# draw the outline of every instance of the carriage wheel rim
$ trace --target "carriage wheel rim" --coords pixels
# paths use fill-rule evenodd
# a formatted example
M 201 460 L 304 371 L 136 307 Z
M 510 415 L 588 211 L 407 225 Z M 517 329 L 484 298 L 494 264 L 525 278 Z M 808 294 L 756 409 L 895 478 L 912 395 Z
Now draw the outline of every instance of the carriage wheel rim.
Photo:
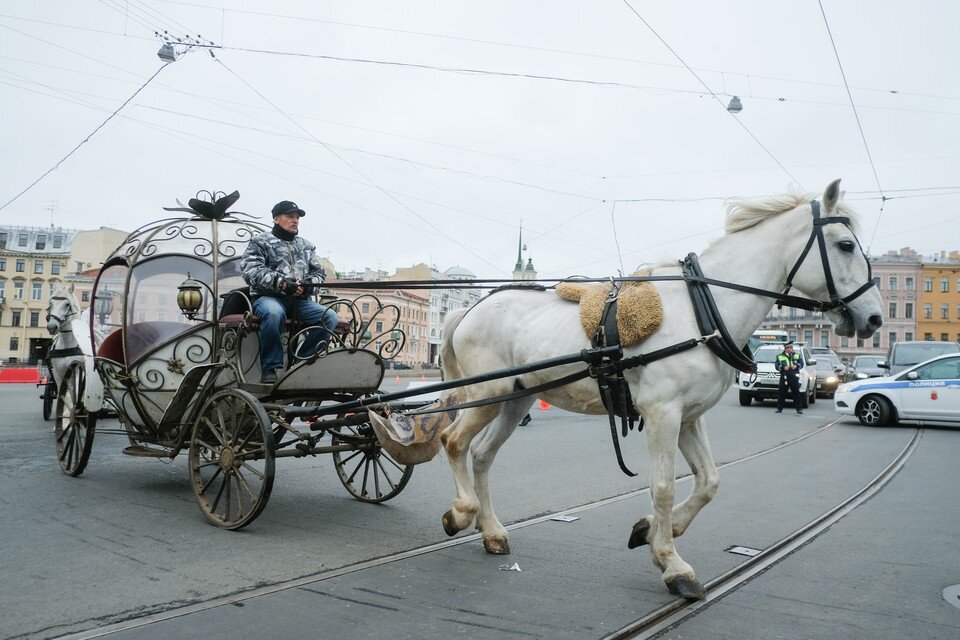
M 223 528 L 236 529 L 248 525 L 263 511 L 272 489 L 274 466 L 272 434 L 269 429 L 270 421 L 262 407 L 254 398 L 236 390 L 228 390 L 217 394 L 205 404 L 194 425 L 189 447 L 189 467 L 192 487 L 199 506 L 209 521 Z
M 341 482 L 348 492 L 358 500 L 371 503 L 385 502 L 400 493 L 408 482 L 413 471 L 413 466 L 403 466 L 392 459 L 380 446 L 375 436 L 371 436 L 371 442 L 358 446 L 357 450 L 342 452 L 334 452 L 333 457 L 336 471 Z M 359 432 L 352 427 L 345 427 L 346 434 L 359 437 Z M 337 434 L 332 435 L 332 444 L 338 444 Z
M 62 387 L 59 391 L 56 406 L 55 440 L 58 462 L 63 472 L 73 477 L 81 474 L 88 461 L 92 444 L 94 418 L 83 408 L 83 393 L 84 389 L 83 370 L 76 364 L 70 367 L 65 374 Z

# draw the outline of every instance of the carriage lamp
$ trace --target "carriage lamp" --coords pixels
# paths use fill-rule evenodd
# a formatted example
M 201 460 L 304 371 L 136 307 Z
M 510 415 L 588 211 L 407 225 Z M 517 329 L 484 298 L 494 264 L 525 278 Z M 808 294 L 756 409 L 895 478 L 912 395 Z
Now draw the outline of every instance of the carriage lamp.
M 741 112 L 743 108 L 742 102 L 739 97 L 735 95 L 730 101 L 727 107 L 728 111 L 733 114 L 737 114 Z
M 190 320 L 194 320 L 203 303 L 202 290 L 202 283 L 192 278 L 188 272 L 188 278 L 178 286 L 177 303 L 182 313 Z
M 96 294 L 94 298 L 94 313 L 98 318 L 101 325 L 106 323 L 106 319 L 111 316 L 114 310 L 113 293 L 106 289 Z

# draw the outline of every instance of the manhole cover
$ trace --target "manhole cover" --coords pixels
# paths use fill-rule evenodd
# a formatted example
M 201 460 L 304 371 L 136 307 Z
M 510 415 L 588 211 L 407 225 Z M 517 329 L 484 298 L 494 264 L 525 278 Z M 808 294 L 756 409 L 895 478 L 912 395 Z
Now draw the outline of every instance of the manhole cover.
M 960 609 L 960 584 L 956 585 L 950 586 L 943 590 L 942 596 L 947 602 Z

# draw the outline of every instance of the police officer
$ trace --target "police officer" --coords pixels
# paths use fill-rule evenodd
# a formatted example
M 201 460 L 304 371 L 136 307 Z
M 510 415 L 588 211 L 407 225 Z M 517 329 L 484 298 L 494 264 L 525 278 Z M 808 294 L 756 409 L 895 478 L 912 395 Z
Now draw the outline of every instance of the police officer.
M 800 354 L 794 352 L 793 342 L 788 342 L 784 347 L 784 351 L 778 354 L 775 365 L 780 374 L 778 399 L 776 413 L 782 413 L 785 402 L 788 386 L 792 395 L 797 414 L 802 414 L 802 404 L 799 383 L 799 371 L 805 366 Z

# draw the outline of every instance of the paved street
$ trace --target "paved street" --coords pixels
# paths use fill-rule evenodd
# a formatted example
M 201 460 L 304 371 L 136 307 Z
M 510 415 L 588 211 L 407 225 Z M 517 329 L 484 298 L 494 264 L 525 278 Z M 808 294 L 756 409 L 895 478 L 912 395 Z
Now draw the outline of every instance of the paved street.
M 47 638 L 309 575 L 445 540 L 439 520 L 454 496 L 448 467 L 441 457 L 417 468 L 406 490 L 385 506 L 354 502 L 339 483 L 329 457 L 278 461 L 277 479 L 269 505 L 257 521 L 241 532 L 224 532 L 205 523 L 189 489 L 185 458 L 166 463 L 122 456 L 125 440 L 112 435 L 96 439 L 88 470 L 78 479 L 61 475 L 53 453 L 52 422 L 43 423 L 33 386 L 0 386 L 0 441 L 4 454 L 0 460 L 0 538 L 5 542 L 0 585 L 0 638 Z M 723 600 L 721 622 L 704 613 L 689 624 L 725 629 L 730 637 L 766 637 L 744 634 L 743 619 L 728 608 L 748 607 L 753 630 L 762 628 L 765 610 L 834 622 L 834 614 L 814 602 L 834 585 L 849 595 L 869 586 L 876 611 L 914 597 L 925 605 L 917 610 L 918 620 L 938 620 L 922 637 L 953 637 L 960 624 L 960 610 L 952 610 L 939 596 L 943 588 L 960 582 L 960 556 L 949 534 L 960 524 L 950 483 L 956 484 L 960 431 L 927 429 L 920 447 L 924 456 L 895 479 L 892 489 L 857 511 L 858 525 L 837 525 L 824 547 L 827 559 L 797 556 Z M 739 557 L 718 552 L 718 545 L 751 544 L 760 548 L 836 504 L 872 478 L 909 441 L 913 428 L 867 429 L 850 420 L 770 456 L 723 470 L 719 495 L 679 544 L 684 555 L 706 578 L 730 567 Z M 561 411 L 533 409 L 531 425 L 519 429 L 498 458 L 492 487 L 500 518 L 508 524 L 646 487 L 648 466 L 644 438 L 632 435 L 625 440 L 625 459 L 641 476 L 631 481 L 616 468 L 604 418 L 586 418 Z M 707 417 L 717 462 L 734 461 L 810 432 L 835 419 L 829 400 L 821 400 L 802 416 L 774 414 L 771 404 L 741 408 L 732 392 Z M 584 607 L 603 594 L 606 574 L 612 590 L 655 600 L 666 598 L 645 553 L 631 552 L 630 571 L 622 572 L 623 541 L 632 521 L 650 509 L 647 496 L 621 501 L 616 514 L 595 522 L 597 544 L 606 551 L 592 566 L 589 552 L 566 557 L 587 582 L 596 585 L 597 595 L 584 595 Z M 537 526 L 516 531 L 514 561 L 550 563 L 548 556 L 532 561 L 522 536 L 540 536 Z M 534 607 L 522 614 L 531 624 L 560 606 L 544 596 L 542 612 Z M 870 613 L 845 602 L 852 630 Z M 262 604 L 281 618 L 297 615 L 279 600 Z M 382 628 L 404 629 L 384 613 Z M 677 631 L 673 637 L 711 637 L 704 629 L 691 635 Z M 143 637 L 164 637 L 164 627 L 156 626 Z M 590 620 L 588 608 L 583 623 L 603 627 L 604 620 Z M 377 610 L 364 619 L 376 628 Z M 544 554 L 558 542 L 548 537 Z M 386 389 L 405 385 L 388 379 Z M 551 634 L 540 627 L 528 632 Z M 890 562 L 878 564 L 878 553 Z

